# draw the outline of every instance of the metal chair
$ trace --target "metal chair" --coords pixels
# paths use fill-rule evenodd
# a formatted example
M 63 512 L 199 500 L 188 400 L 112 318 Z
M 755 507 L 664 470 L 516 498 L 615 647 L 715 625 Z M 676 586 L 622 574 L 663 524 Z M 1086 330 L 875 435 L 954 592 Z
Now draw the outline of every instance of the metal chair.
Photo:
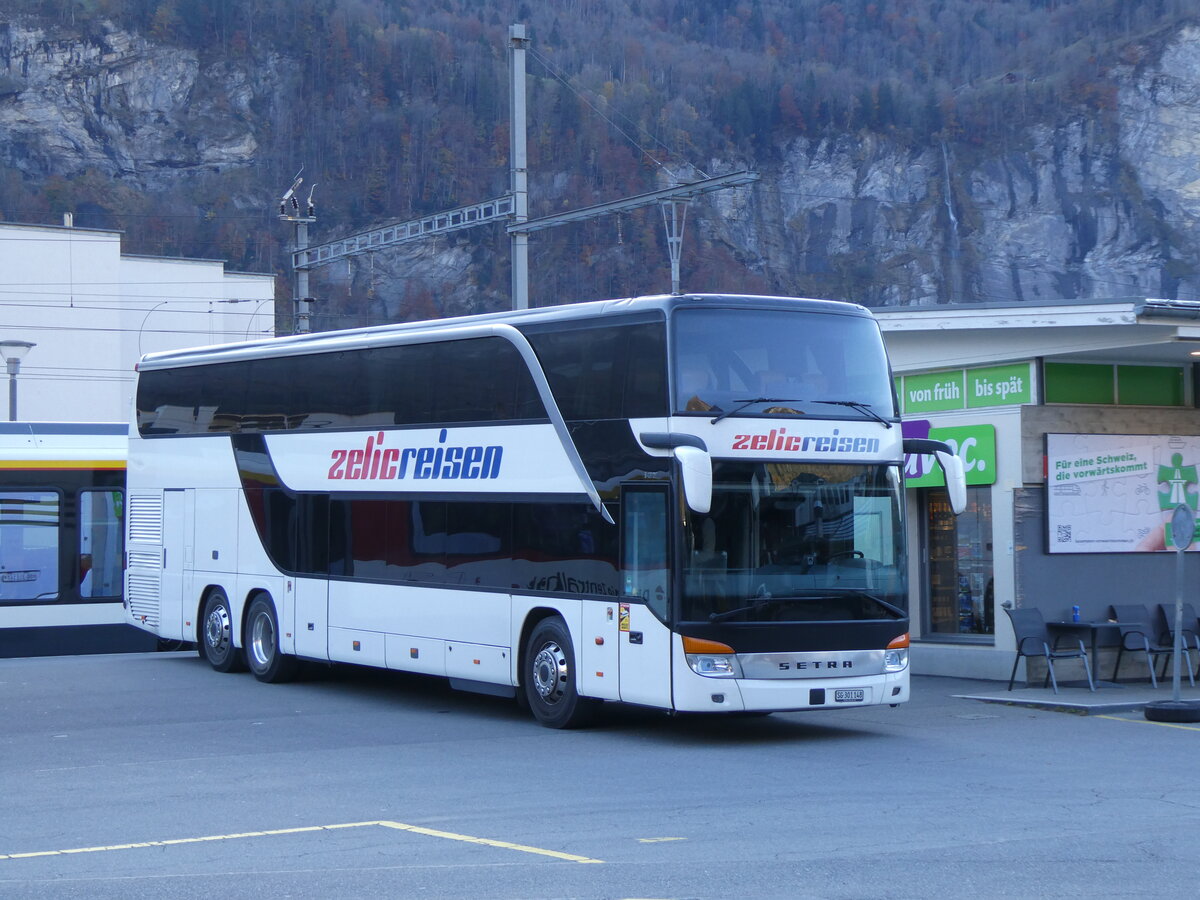
M 1158 687 L 1155 666 L 1155 660 L 1161 657 L 1164 674 L 1167 658 L 1173 654 L 1173 644 L 1164 644 L 1151 625 L 1151 615 L 1144 604 L 1115 604 L 1110 607 L 1111 617 L 1117 623 L 1120 633 L 1120 639 L 1112 681 L 1116 682 L 1120 664 L 1125 652 L 1145 653 L 1151 681 L 1153 688 Z M 1189 680 L 1194 684 L 1190 667 L 1190 655 L 1188 655 L 1188 668 Z
M 1186 667 L 1191 685 L 1195 687 L 1195 679 L 1200 677 L 1200 660 L 1193 676 L 1190 655 L 1192 649 L 1196 650 L 1200 659 L 1200 623 L 1195 610 L 1189 602 L 1182 604 L 1181 642 L 1187 662 Z M 1160 641 L 1174 648 L 1175 603 L 1162 603 L 1158 605 Z
M 1082 639 L 1076 639 L 1077 647 L 1058 648 L 1058 641 L 1062 636 L 1052 639 L 1039 609 L 1009 609 L 1005 609 L 1011 621 L 1017 643 L 1016 656 L 1007 690 L 1012 690 L 1018 665 L 1022 657 L 1040 657 L 1046 660 L 1047 672 L 1043 687 L 1049 682 L 1057 695 L 1058 690 L 1053 661 L 1064 659 L 1079 659 L 1083 662 L 1090 690 L 1095 691 L 1090 662 Z

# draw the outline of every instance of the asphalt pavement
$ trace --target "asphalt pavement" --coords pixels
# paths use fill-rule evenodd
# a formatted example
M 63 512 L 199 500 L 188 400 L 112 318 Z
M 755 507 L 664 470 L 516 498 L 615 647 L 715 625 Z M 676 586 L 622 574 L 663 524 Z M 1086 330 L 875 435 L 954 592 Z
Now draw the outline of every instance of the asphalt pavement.
M 1070 716 L 1067 701 L 1130 703 L 1171 696 L 1168 684 L 1155 691 L 1130 683 L 1089 692 L 1065 683 L 1056 698 L 1036 687 L 927 676 L 914 676 L 911 702 L 900 705 L 747 717 L 667 716 L 658 711 L 607 705 L 593 728 L 564 732 L 541 728 L 509 700 L 454 692 L 444 680 L 348 667 L 310 669 L 297 683 L 264 686 L 246 674 L 216 674 L 193 653 L 0 660 L 0 897 L 116 900 L 188 898 L 599 898 L 861 898 L 1194 897 L 1200 878 L 1200 807 L 1189 789 L 1200 742 L 1200 725 L 1162 726 L 1133 710 Z

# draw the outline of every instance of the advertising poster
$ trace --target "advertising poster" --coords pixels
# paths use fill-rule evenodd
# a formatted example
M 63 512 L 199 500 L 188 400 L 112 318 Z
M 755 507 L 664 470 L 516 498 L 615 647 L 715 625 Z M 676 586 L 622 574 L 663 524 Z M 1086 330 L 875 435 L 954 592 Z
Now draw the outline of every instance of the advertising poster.
M 1171 530 L 1171 514 L 1182 503 L 1196 512 L 1200 493 L 1200 436 L 1046 434 L 1048 548 L 1050 553 L 1091 553 L 1175 551 L 1176 547 Z

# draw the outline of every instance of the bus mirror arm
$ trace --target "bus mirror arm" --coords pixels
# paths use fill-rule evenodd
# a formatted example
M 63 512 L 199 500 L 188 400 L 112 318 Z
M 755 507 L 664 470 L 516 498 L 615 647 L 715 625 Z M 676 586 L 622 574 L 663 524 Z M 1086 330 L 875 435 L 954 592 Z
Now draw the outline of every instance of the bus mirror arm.
M 926 439 L 907 438 L 903 443 L 904 452 L 935 456 L 943 471 L 951 507 L 955 515 L 961 514 L 966 508 L 966 493 L 965 472 L 962 459 L 954 452 L 954 448 L 945 442 Z
M 690 509 L 699 514 L 706 514 L 710 511 L 712 494 L 712 467 L 711 458 L 704 440 L 697 436 L 678 432 L 642 432 L 638 437 L 643 445 L 650 448 L 672 451 L 680 465 L 681 479 L 685 499 Z

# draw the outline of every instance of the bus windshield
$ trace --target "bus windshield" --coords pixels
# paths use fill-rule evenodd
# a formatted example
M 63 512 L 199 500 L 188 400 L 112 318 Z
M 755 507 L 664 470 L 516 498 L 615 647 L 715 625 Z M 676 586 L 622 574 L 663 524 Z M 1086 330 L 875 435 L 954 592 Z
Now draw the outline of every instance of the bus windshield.
M 774 309 L 676 309 L 673 319 L 673 409 L 677 414 L 730 414 L 736 409 L 742 415 L 791 413 L 837 417 L 895 417 L 895 411 L 890 388 L 891 381 L 884 345 L 875 320 L 855 315 Z
M 680 620 L 708 622 L 788 622 L 899 619 L 906 618 L 905 543 L 901 520 L 901 488 L 897 466 L 883 465 L 717 462 L 714 466 L 713 498 L 710 515 L 690 514 L 686 525 Z

